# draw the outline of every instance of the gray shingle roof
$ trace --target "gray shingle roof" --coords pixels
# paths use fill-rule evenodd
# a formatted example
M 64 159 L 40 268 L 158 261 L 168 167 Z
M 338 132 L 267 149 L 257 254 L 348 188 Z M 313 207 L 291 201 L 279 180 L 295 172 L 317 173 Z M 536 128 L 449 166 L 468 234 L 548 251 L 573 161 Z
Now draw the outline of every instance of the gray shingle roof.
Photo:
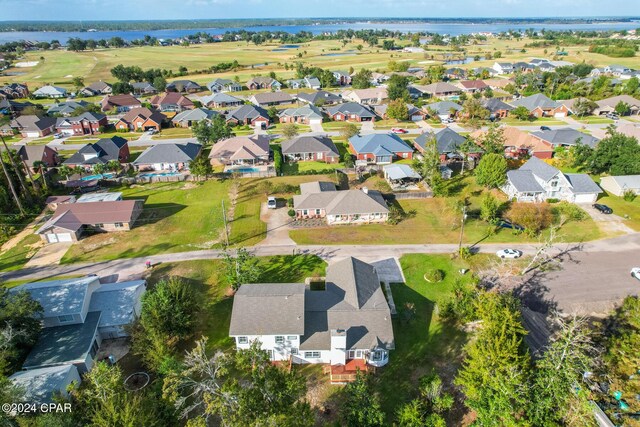
M 17 386 L 25 390 L 25 399 L 30 402 L 45 403 L 53 402 L 53 397 L 55 392 L 62 391 L 67 384 L 69 376 L 74 374 L 77 375 L 77 368 L 73 365 L 59 366 L 19 371 L 10 376 L 9 379 Z
M 305 117 L 311 119 L 322 119 L 322 112 L 316 107 L 312 105 L 305 105 L 300 107 L 294 108 L 290 108 L 286 109 L 279 114 L 279 117 Z
M 289 140 L 283 141 L 281 144 L 283 154 L 314 153 L 322 152 L 331 157 L 337 157 L 339 156 L 337 148 L 331 139 L 327 137 L 315 136 L 301 136 Z
M 450 101 L 443 101 L 429 104 L 425 107 L 427 110 L 434 110 L 439 115 L 450 114 L 451 109 L 458 111 L 462 110 L 462 107 L 458 104 L 454 102 Z
M 330 191 L 336 191 L 336 187 L 333 182 L 316 181 L 312 182 L 304 183 L 300 184 L 301 194 L 306 194 L 323 192 Z
M 560 103 L 552 100 L 542 93 L 538 93 L 527 97 L 516 100 L 511 102 L 511 106 L 512 105 L 516 107 L 520 106 L 524 106 L 527 110 L 531 111 L 539 107 L 543 109 L 556 108 L 562 105 Z
M 482 101 L 482 105 L 492 113 L 498 111 L 503 110 L 510 111 L 514 109 L 514 107 L 506 103 L 499 99 L 495 98 L 492 98 Z
M 576 145 L 579 139 L 581 143 L 591 147 L 595 147 L 599 141 L 599 139 L 571 128 L 565 128 L 561 129 L 556 129 L 532 132 L 534 133 L 531 134 L 553 145 Z
M 264 109 L 260 107 L 252 105 L 243 105 L 228 113 L 227 120 L 232 118 L 241 121 L 243 121 L 247 119 L 252 120 L 258 117 L 263 117 L 269 119 L 268 112 Z
M 507 176 L 508 180 L 515 188 L 519 192 L 539 193 L 543 193 L 544 190 L 540 184 L 536 180 L 533 174 L 530 170 L 512 170 L 507 172 Z
M 293 102 L 293 98 L 289 94 L 285 92 L 267 92 L 263 93 L 258 93 L 252 96 L 250 99 L 254 104 L 263 105 L 273 103 L 288 103 Z
M 235 294 L 234 299 L 229 334 L 233 336 L 242 335 L 263 335 L 288 334 L 303 335 L 305 325 L 305 284 L 272 283 L 270 284 L 243 284 Z
M 332 116 L 338 113 L 341 113 L 347 115 L 351 114 L 356 116 L 368 118 L 369 117 L 373 118 L 376 115 L 371 110 L 364 106 L 358 103 L 354 102 L 345 103 L 326 108 L 327 113 Z
M 459 146 L 465 142 L 465 138 L 461 135 L 449 128 L 445 128 L 435 133 L 429 132 L 421 135 L 416 138 L 415 141 L 420 147 L 425 148 L 427 143 L 431 138 L 435 137 L 438 151 L 441 154 L 456 152 Z
M 89 311 L 97 311 L 102 313 L 99 325 L 101 327 L 127 325 L 133 322 L 136 316 L 135 307 L 140 299 L 146 288 L 146 282 L 142 280 L 114 283 L 102 285 L 95 290 L 92 295 L 89 307 Z
M 586 174 L 565 174 L 565 176 L 570 183 L 572 192 L 576 194 L 585 193 L 602 193 L 602 189 Z
M 315 92 L 309 93 L 300 93 L 294 96 L 300 100 L 314 105 L 321 100 L 327 103 L 332 103 L 341 102 L 342 98 L 339 96 L 329 92 L 321 90 Z
M 377 149 L 382 148 L 390 153 L 412 152 L 413 150 L 409 145 L 398 136 L 395 134 L 385 133 L 383 134 L 379 134 L 357 135 L 349 139 L 349 141 L 357 153 L 375 153 Z
M 241 99 L 225 93 L 218 92 L 211 95 L 201 97 L 200 100 L 203 105 L 207 105 L 211 103 L 224 104 L 222 103 L 231 104 L 236 103 L 240 103 L 245 102 Z
M 536 176 L 544 180 L 545 182 L 548 181 L 557 175 L 560 171 L 542 160 L 536 157 L 531 157 L 528 161 L 519 168 L 520 171 L 530 171 Z
M 110 138 L 103 138 L 94 143 L 87 144 L 75 153 L 64 162 L 64 164 L 69 165 L 86 164 L 88 165 L 102 163 L 106 163 L 112 160 L 118 160 L 120 150 L 124 145 L 128 144 L 127 140 L 119 136 L 115 136 Z M 97 156 L 85 160 L 84 154 L 97 154 Z
M 93 282 L 97 282 L 97 277 L 83 277 L 85 278 L 56 280 L 44 282 L 24 284 L 11 289 L 11 292 L 26 291 L 30 294 L 33 299 L 37 301 L 42 305 L 44 312 L 44 317 L 52 317 L 64 315 L 78 314 L 83 311 L 85 299 L 89 285 Z
M 179 123 L 183 121 L 192 121 L 211 120 L 215 116 L 219 114 L 218 112 L 210 110 L 203 108 L 197 108 L 190 110 L 185 110 L 177 114 L 171 121 L 174 123 Z
M 380 213 L 388 213 L 389 210 L 380 192 L 371 190 L 366 193 L 362 190 L 352 189 L 354 190 L 334 191 L 326 191 L 311 193 L 305 193 L 294 196 L 294 209 L 325 209 L 327 215 L 361 214 Z
M 195 159 L 201 151 L 202 145 L 195 143 L 173 144 L 157 144 L 146 149 L 133 163 L 136 165 L 166 163 L 178 163 L 189 162 Z

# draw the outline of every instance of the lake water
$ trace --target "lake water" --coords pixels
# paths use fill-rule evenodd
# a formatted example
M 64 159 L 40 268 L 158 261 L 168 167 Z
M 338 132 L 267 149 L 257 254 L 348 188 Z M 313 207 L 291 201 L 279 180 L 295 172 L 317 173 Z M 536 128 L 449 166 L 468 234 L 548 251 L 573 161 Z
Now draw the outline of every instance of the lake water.
M 250 26 L 242 28 L 226 28 L 170 29 L 150 31 L 107 31 L 85 32 L 0 32 L 0 43 L 23 40 L 44 41 L 58 40 L 64 44 L 69 38 L 76 37 L 83 39 L 108 39 L 118 36 L 126 40 L 142 39 L 146 35 L 162 39 L 171 39 L 185 36 L 199 32 L 206 32 L 212 35 L 223 34 L 228 31 L 237 31 L 243 29 L 249 31 L 285 31 L 291 33 L 306 31 L 317 34 L 349 29 L 357 30 L 366 29 L 386 29 L 395 31 L 410 32 L 426 31 L 443 34 L 457 35 L 484 32 L 496 33 L 513 29 L 518 30 L 523 30 L 531 28 L 535 30 L 545 29 L 552 30 L 628 30 L 640 27 L 640 22 L 626 22 L 616 23 L 612 22 L 588 24 L 583 23 L 567 24 L 532 24 L 498 23 L 493 24 L 453 23 L 381 23 L 359 22 L 357 23 L 306 25 L 260 26 Z

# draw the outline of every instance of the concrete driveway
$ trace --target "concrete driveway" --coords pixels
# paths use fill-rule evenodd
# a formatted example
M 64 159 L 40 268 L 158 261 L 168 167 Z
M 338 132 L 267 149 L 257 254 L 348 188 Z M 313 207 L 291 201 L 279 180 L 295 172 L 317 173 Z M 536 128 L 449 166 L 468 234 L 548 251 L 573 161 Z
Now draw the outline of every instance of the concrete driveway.
M 312 123 L 314 124 L 310 124 L 310 128 L 311 132 L 316 133 L 324 133 L 324 130 L 321 123 Z
M 295 243 L 289 236 L 290 225 L 293 220 L 288 214 L 288 209 L 285 201 L 279 199 L 278 202 L 277 209 L 268 209 L 266 203 L 262 203 L 260 216 L 261 220 L 267 224 L 267 232 L 266 237 L 264 240 L 257 244 L 257 246 L 270 246 L 295 245 Z
M 59 243 L 45 244 L 25 265 L 25 267 L 36 267 L 59 264 L 61 259 L 72 244 L 71 242 Z
M 363 133 L 369 132 L 370 133 L 374 133 L 374 122 L 370 121 L 364 121 L 363 120 L 362 125 L 360 130 L 362 134 Z

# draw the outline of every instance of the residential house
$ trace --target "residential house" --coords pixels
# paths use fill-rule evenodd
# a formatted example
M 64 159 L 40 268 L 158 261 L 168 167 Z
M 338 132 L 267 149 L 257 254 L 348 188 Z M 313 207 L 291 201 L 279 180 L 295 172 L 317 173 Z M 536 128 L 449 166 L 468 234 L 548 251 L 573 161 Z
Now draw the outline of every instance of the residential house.
M 34 138 L 43 137 L 53 133 L 55 128 L 56 118 L 48 117 L 39 117 L 35 115 L 23 115 L 12 120 L 10 126 L 19 132 L 23 137 Z
M 336 83 L 340 86 L 344 86 L 352 84 L 351 83 L 351 77 L 348 73 L 344 71 L 337 70 L 332 72 Z
M 550 159 L 553 155 L 553 147 L 550 145 L 535 137 L 531 134 L 516 127 L 508 126 L 501 127 L 502 131 L 504 146 L 504 151 L 505 157 L 509 158 L 518 159 L 533 156 L 542 159 Z M 487 132 L 482 130 L 477 130 L 471 134 L 472 138 L 477 141 L 481 141 Z
M 122 164 L 128 162 L 130 153 L 127 139 L 117 136 L 109 138 L 103 138 L 94 143 L 87 144 L 68 158 L 63 164 L 72 167 L 80 166 L 86 169 L 91 169 L 94 165 L 99 164 L 106 165 L 108 162 L 116 160 Z
M 408 116 L 411 121 L 417 121 L 424 120 L 428 115 L 426 112 L 418 108 L 411 104 L 407 104 L 408 112 Z M 388 104 L 378 105 L 373 107 L 376 114 L 384 120 L 388 119 L 387 112 Z
M 459 80 L 466 79 L 468 74 L 467 70 L 457 67 L 453 67 L 445 70 L 444 76 L 449 79 L 452 80 Z
M 256 128 L 266 129 L 270 123 L 269 113 L 262 107 L 251 105 L 243 105 L 233 110 L 226 115 L 227 122 L 236 125 L 249 125 Z
M 37 106 L 29 101 L 23 102 L 19 102 L 12 99 L 7 99 L 0 97 L 0 114 L 8 116 L 16 116 L 22 114 L 23 110 L 27 107 L 35 107 Z
M 352 381 L 358 371 L 366 371 L 368 366 L 381 367 L 388 363 L 389 353 L 395 346 L 390 310 L 380 284 L 380 280 L 374 266 L 350 257 L 327 266 L 324 290 L 316 290 L 305 284 L 242 284 L 234 296 L 229 334 L 234 340 L 238 350 L 248 349 L 255 341 L 267 352 L 272 360 L 287 361 L 298 364 L 309 363 L 321 363 L 330 365 L 330 377 L 332 382 L 337 383 Z
M 293 79 L 287 81 L 287 86 L 294 89 L 307 88 L 318 90 L 321 88 L 321 83 L 319 79 L 315 77 L 311 76 L 307 76 L 302 79 Z
M 454 159 L 459 161 L 462 157 L 460 150 L 460 146 L 465 143 L 466 138 L 449 128 L 445 128 L 435 132 L 423 133 L 414 140 L 414 146 L 422 154 L 426 151 L 427 145 L 434 137 L 436 141 L 436 146 L 442 163 Z M 479 158 L 483 152 L 480 147 L 474 146 L 467 156 L 474 160 Z
M 449 98 L 458 96 L 462 92 L 460 88 L 449 83 L 445 82 L 438 82 L 427 85 L 414 85 L 412 86 L 425 95 L 423 96 L 442 98 Z
M 347 101 L 358 103 L 364 105 L 375 105 L 380 104 L 388 97 L 386 88 L 380 87 L 382 88 L 373 88 L 363 89 L 347 90 L 342 93 L 342 98 Z
M 73 381 L 79 382 L 78 373 L 83 374 L 93 367 L 97 353 L 103 341 L 128 336 L 126 326 L 131 325 L 140 314 L 142 296 L 146 289 L 146 282 L 142 280 L 118 283 L 100 284 L 100 280 L 96 275 L 85 277 L 24 284 L 13 288 L 11 292 L 27 291 L 43 308 L 43 329 L 41 335 L 24 362 L 22 375 L 41 376 L 45 372 L 50 374 L 56 372 L 58 377 L 53 385 L 47 382 L 40 384 L 50 393 L 38 397 L 46 399 L 51 397 L 51 391 L 59 390 Z M 65 367 L 75 370 L 75 374 L 70 375 L 61 369 Z M 25 376 L 21 379 L 30 378 Z
M 609 193 L 619 197 L 624 197 L 625 193 L 630 192 L 636 195 L 640 195 L 640 175 L 626 175 L 624 176 L 606 176 L 601 178 L 600 185 L 603 189 Z
M 59 115 L 67 117 L 73 115 L 77 109 L 87 109 L 91 104 L 85 101 L 81 100 L 71 100 L 65 102 L 53 104 L 47 111 L 47 114 L 52 115 Z
M 494 69 L 490 67 L 477 67 L 470 70 L 473 75 L 479 76 L 484 79 L 486 78 L 493 77 L 498 75 L 498 72 Z
M 257 76 L 252 78 L 247 82 L 246 87 L 250 90 L 269 89 L 273 91 L 280 91 L 282 84 L 276 80 L 270 77 Z
M 33 95 L 37 98 L 62 98 L 67 96 L 67 90 L 61 87 L 54 86 L 50 85 L 46 85 L 33 92 Z
M 115 125 L 116 130 L 124 130 L 137 131 L 153 129 L 160 132 L 162 125 L 162 123 L 166 121 L 167 117 L 163 114 L 157 111 L 142 107 L 138 108 L 135 108 L 128 111 L 123 115 Z
M 539 93 L 510 102 L 511 105 L 515 107 L 523 106 L 529 111 L 531 115 L 538 118 L 545 117 L 565 117 L 570 113 L 566 106 L 559 102 L 552 100 L 542 93 Z
M 599 141 L 599 139 L 592 136 L 567 127 L 567 128 L 547 130 L 542 130 L 534 132 L 530 135 L 537 138 L 553 148 L 562 146 L 565 147 L 569 147 L 575 145 L 579 142 L 590 147 L 595 148 L 595 147 Z
M 250 102 L 255 105 L 260 107 L 273 106 L 285 104 L 289 104 L 294 102 L 293 98 L 286 92 L 266 92 L 264 93 L 259 93 L 252 95 L 249 99 Z
M 58 205 L 52 217 L 43 224 L 36 232 L 46 243 L 70 242 L 78 241 L 85 232 L 115 232 L 131 230 L 142 211 L 144 200 L 120 200 L 118 201 L 108 201 L 89 203 L 71 203 Z
M 481 102 L 482 106 L 487 109 L 490 113 L 490 119 L 495 119 L 506 118 L 511 110 L 512 111 L 515 107 L 508 104 L 497 98 L 492 98 L 488 99 L 483 99 Z
M 213 93 L 228 92 L 235 92 L 242 91 L 242 85 L 239 83 L 229 79 L 218 78 L 207 84 L 208 89 Z
M 87 86 L 80 90 L 80 93 L 86 96 L 107 95 L 112 93 L 112 89 L 111 85 L 103 81 L 99 81 Z
M 289 108 L 279 113 L 279 119 L 281 123 L 315 124 L 321 124 L 323 119 L 322 112 L 316 106 L 309 104 L 311 105 L 305 105 L 301 107 Z
M 432 103 L 427 105 L 423 107 L 430 116 L 434 114 L 438 118 L 443 121 L 448 119 L 453 118 L 462 110 L 462 106 L 452 101 L 439 101 L 441 102 Z
M 616 113 L 616 106 L 621 102 L 628 105 L 630 109 L 629 115 L 636 115 L 640 114 L 640 101 L 633 97 L 628 95 L 620 95 L 600 100 L 595 102 L 598 106 L 593 113 L 595 115 L 602 115 L 612 113 Z
M 213 165 L 256 164 L 265 164 L 269 163 L 270 151 L 269 145 L 270 139 L 267 135 L 254 135 L 247 136 L 238 136 L 229 138 L 216 142 L 212 148 L 209 157 Z
M 39 145 L 23 145 L 18 148 L 17 153 L 23 163 L 34 172 L 40 168 L 34 166 L 35 161 L 44 163 L 46 167 L 56 167 L 59 163 L 59 159 L 58 152 L 54 149 L 46 145 L 43 144 Z
M 68 391 L 69 387 L 73 384 L 77 386 L 81 383 L 81 379 L 77 367 L 71 363 L 67 365 L 46 367 L 20 371 L 16 372 L 8 378 L 14 385 L 25 391 L 23 398 L 30 403 L 45 404 L 54 403 L 54 399 L 58 396 L 65 398 L 69 395 Z
M 454 85 L 456 86 L 466 93 L 471 93 L 482 92 L 490 87 L 482 80 L 462 80 Z
M 193 109 L 195 106 L 192 101 L 178 92 L 167 92 L 162 94 L 154 96 L 150 101 L 150 103 L 154 108 L 163 112 L 180 112 Z
M 317 91 L 309 93 L 299 93 L 294 96 L 297 100 L 311 105 L 318 106 L 324 106 L 337 104 L 342 102 L 342 97 L 332 93 L 322 90 Z
M 354 121 L 356 122 L 375 121 L 376 117 L 375 113 L 365 106 L 354 102 L 348 102 L 328 107 L 325 110 L 328 116 L 335 121 Z
M 638 125 L 630 123 L 625 123 L 627 124 L 622 124 L 617 127 L 616 130 L 617 132 L 627 136 L 636 138 L 639 142 L 640 140 L 640 125 Z
M 515 81 L 513 79 L 499 78 L 494 78 L 490 79 L 487 79 L 483 80 L 487 86 L 493 90 L 504 90 L 507 86 L 511 85 L 515 85 Z
M 297 220 L 324 218 L 328 225 L 342 224 L 385 223 L 388 219 L 389 210 L 385 201 L 380 192 L 366 189 L 368 188 L 337 191 L 334 184 L 327 182 L 312 182 L 301 184 L 301 194 L 294 196 L 293 201 Z
M 620 65 L 616 64 L 612 64 L 604 67 L 604 72 L 607 74 L 612 75 L 616 77 L 620 77 L 621 75 L 629 72 L 633 70 L 625 66 Z
M 66 136 L 71 136 L 93 135 L 101 133 L 108 124 L 108 120 L 105 114 L 89 112 L 85 112 L 75 117 L 65 117 L 57 118 L 55 127 L 57 132 L 61 133 Z
M 529 63 L 520 61 L 521 62 L 516 62 L 512 64 L 513 72 L 528 73 L 534 72 L 536 68 L 540 68 L 541 71 L 555 71 L 555 66 L 549 63 L 543 63 L 537 66 Z
M 211 120 L 220 113 L 208 109 L 202 108 L 195 108 L 190 110 L 185 110 L 177 114 L 171 121 L 174 126 L 187 128 L 203 120 L 211 121 Z
M 167 92 L 192 93 L 197 92 L 202 90 L 202 87 L 197 83 L 190 80 L 176 80 L 167 84 L 165 89 Z
M 372 72 L 370 82 L 372 86 L 378 86 L 383 84 L 391 78 L 389 77 L 391 76 L 376 72 Z
M 149 82 L 133 82 L 135 83 L 131 83 L 131 84 L 133 88 L 133 93 L 136 95 L 149 95 L 157 93 L 159 91 Z
M 391 163 L 396 159 L 412 159 L 413 155 L 413 149 L 396 134 L 388 133 L 383 134 L 378 134 L 358 135 L 354 136 L 349 139 L 349 147 L 351 152 L 356 155 L 358 163 L 386 164 Z
M 516 170 L 507 171 L 507 183 L 501 188 L 511 199 L 527 202 L 540 202 L 550 199 L 557 199 L 575 203 L 592 203 L 596 201 L 598 196 L 602 191 L 594 181 L 586 174 L 565 174 L 536 157 L 532 157 L 522 166 Z
M 218 92 L 211 95 L 201 97 L 200 101 L 202 105 L 210 108 L 222 108 L 235 107 L 240 106 L 244 104 L 244 100 L 227 94 Z
M 172 143 L 168 144 L 159 144 L 148 147 L 133 163 L 137 170 L 142 171 L 185 171 L 189 170 L 189 164 L 202 152 L 202 145 L 195 143 Z
M 122 94 L 118 95 L 108 95 L 104 97 L 101 101 L 101 107 L 102 111 L 110 111 L 114 109 L 119 113 L 127 112 L 133 109 L 142 107 L 142 103 L 136 98 L 132 95 L 128 94 Z
M 509 74 L 513 73 L 515 71 L 512 63 L 504 62 L 495 62 L 492 68 L 500 75 Z
M 336 163 L 340 161 L 339 151 L 331 139 L 325 136 L 300 136 L 292 139 L 283 141 L 281 144 L 282 153 L 285 159 L 290 162 L 305 161 L 322 161 L 328 163 Z
M 0 98 L 12 99 L 27 98 L 29 95 L 29 90 L 27 84 L 15 83 L 10 83 L 0 87 Z

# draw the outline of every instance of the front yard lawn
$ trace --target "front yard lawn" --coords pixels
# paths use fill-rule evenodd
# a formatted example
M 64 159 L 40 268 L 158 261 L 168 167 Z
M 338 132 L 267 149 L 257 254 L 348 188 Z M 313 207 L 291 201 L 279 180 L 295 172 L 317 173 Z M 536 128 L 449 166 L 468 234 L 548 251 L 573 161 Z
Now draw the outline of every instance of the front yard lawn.
M 581 123 L 586 124 L 612 124 L 615 122 L 614 121 L 608 118 L 601 116 L 590 116 L 582 117 L 572 116 L 573 119 Z
M 40 237 L 34 234 L 30 234 L 9 250 L 3 251 L 0 254 L 0 271 L 6 272 L 7 271 L 12 271 L 20 269 L 33 257 L 37 251 L 33 246 L 40 242 Z
M 411 121 L 401 121 L 399 122 L 390 118 L 389 120 L 381 120 L 374 122 L 374 129 L 389 129 L 394 128 L 415 129 L 420 127 L 415 122 Z
M 622 197 L 618 197 L 605 192 L 603 197 L 599 198 L 597 202 L 608 206 L 612 209 L 614 214 L 624 218 L 624 224 L 625 224 L 636 231 L 640 231 L 640 196 L 635 198 L 632 202 L 625 201 Z
M 109 233 L 102 233 L 86 237 L 72 246 L 62 259 L 62 263 L 68 263 L 148 256 L 159 253 L 169 253 L 212 248 L 218 246 L 222 243 L 223 220 L 221 210 L 222 199 L 229 206 L 228 191 L 230 183 L 225 181 L 212 180 L 200 183 L 162 183 L 139 185 L 114 189 L 122 192 L 125 199 L 145 199 L 144 209 L 134 228 L 129 232 Z
M 333 121 L 329 121 L 331 122 L 323 122 L 322 126 L 323 128 L 326 132 L 333 131 L 339 131 L 343 129 L 347 123 L 352 123 L 356 125 L 359 129 L 362 125 L 362 123 L 358 122 Z
M 160 133 L 152 136 L 152 140 L 158 140 L 180 138 L 190 138 L 193 136 L 190 128 L 175 127 L 171 128 L 162 129 Z
M 540 118 L 533 120 L 520 120 L 514 117 L 508 117 L 500 120 L 498 123 L 501 124 L 513 126 L 558 126 L 567 125 L 567 122 L 560 119 L 553 118 L 547 117 Z

